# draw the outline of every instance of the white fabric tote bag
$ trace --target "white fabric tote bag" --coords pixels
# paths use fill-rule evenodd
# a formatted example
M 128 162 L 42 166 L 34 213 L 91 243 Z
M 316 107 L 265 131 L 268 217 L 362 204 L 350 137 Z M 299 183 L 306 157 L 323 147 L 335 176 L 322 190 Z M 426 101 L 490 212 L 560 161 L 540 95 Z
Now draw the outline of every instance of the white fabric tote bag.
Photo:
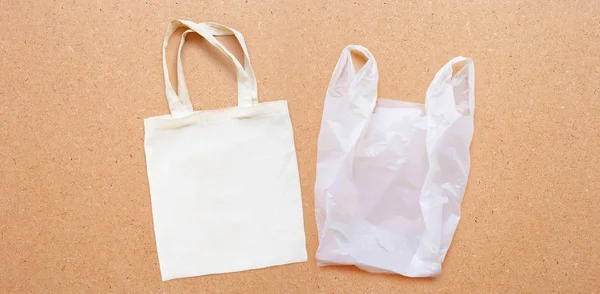
M 337 64 L 327 92 L 318 144 L 317 176 L 315 188 L 316 213 L 320 243 L 316 255 L 318 265 L 341 264 L 355 265 L 370 272 L 395 273 L 411 277 L 426 277 L 441 273 L 441 266 L 460 219 L 460 207 L 467 182 L 470 164 L 469 148 L 473 133 L 474 89 L 474 66 L 471 59 L 460 57 L 454 58 L 437 73 L 426 93 L 425 105 L 378 98 L 378 73 L 375 59 L 367 49 L 361 46 L 352 45 L 345 48 Z M 352 49 L 363 53 L 369 60 L 356 74 L 351 57 Z
M 258 103 L 256 80 L 251 66 L 243 36 L 237 31 L 216 23 L 196 23 L 180 20 L 171 22 L 165 36 L 163 46 L 163 62 L 166 93 L 171 115 L 152 117 L 145 119 L 145 149 L 158 256 L 163 280 L 220 273 L 232 272 L 307 261 L 301 194 L 292 127 L 286 101 Z M 201 36 L 231 59 L 237 69 L 238 91 L 238 106 L 219 110 L 193 111 L 183 79 L 183 69 L 178 55 L 179 97 L 170 83 L 165 55 L 169 38 L 178 27 L 185 27 Z M 214 36 L 234 35 L 241 45 L 244 55 L 244 68 L 237 60 Z

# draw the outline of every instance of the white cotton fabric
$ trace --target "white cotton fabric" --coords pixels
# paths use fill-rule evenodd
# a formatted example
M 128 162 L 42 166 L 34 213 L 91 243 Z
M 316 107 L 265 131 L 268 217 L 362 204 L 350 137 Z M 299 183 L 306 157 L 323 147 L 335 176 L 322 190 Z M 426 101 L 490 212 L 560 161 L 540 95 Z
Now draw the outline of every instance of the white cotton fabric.
M 301 194 L 292 126 L 286 101 L 258 103 L 256 81 L 243 37 L 238 31 L 215 23 L 195 23 L 178 19 L 170 24 L 163 43 L 163 61 L 166 92 L 171 114 L 147 118 L 145 122 L 145 149 L 158 256 L 163 280 L 220 273 L 233 272 L 306 261 L 306 253 Z M 181 60 L 178 55 L 178 96 L 170 83 L 165 56 L 166 47 L 171 34 L 180 27 L 188 28 L 181 40 L 179 54 L 188 32 L 196 32 L 230 58 L 236 67 L 238 83 L 238 106 L 219 110 L 193 111 L 185 84 Z M 235 35 L 244 51 L 244 66 L 216 39 L 216 35 Z
M 364 46 L 352 45 L 344 49 L 335 69 L 327 93 L 318 144 L 317 172 L 315 190 L 316 214 L 319 233 L 319 245 L 316 256 L 318 265 L 342 264 L 355 265 L 370 272 L 395 273 L 411 277 L 424 277 L 438 275 L 460 218 L 460 208 L 468 178 L 470 165 L 470 144 L 473 132 L 474 92 L 474 65 L 471 59 L 460 57 L 452 59 L 436 75 L 427 91 L 425 105 L 377 98 L 378 74 L 376 60 Z M 351 50 L 362 52 L 369 60 L 356 74 L 351 58 Z

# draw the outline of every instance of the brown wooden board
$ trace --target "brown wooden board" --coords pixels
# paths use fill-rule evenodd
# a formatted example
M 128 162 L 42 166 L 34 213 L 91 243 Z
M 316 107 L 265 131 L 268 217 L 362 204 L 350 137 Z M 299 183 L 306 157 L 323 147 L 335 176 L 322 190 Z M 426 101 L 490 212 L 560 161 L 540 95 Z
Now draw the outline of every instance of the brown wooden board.
M 156 293 L 284 293 L 509 292 L 597 292 L 600 288 L 600 4 L 596 1 L 188 1 L 29 1 L 1 0 L 0 13 L 0 293 L 52 292 L 57 293 Z M 168 22 L 175 18 L 223 23 L 244 33 L 256 73 L 261 101 L 288 100 L 293 124 L 302 186 L 308 262 L 251 271 L 161 282 L 155 243 L 143 145 L 143 118 L 168 113 L 161 64 L 161 44 Z M 316 267 L 314 256 L 318 243 L 314 212 L 316 149 L 325 91 L 339 54 L 346 44 L 362 44 L 371 50 L 380 66 L 380 97 L 423 103 L 428 85 L 441 66 L 459 54 L 475 60 L 476 82 L 475 132 L 471 152 L 471 173 L 462 208 L 462 218 L 439 278 L 415 279 L 364 272 L 352 267 Z M 233 65 L 195 35 L 182 52 L 186 75 L 195 109 L 216 109 L 235 105 L 237 91 Z

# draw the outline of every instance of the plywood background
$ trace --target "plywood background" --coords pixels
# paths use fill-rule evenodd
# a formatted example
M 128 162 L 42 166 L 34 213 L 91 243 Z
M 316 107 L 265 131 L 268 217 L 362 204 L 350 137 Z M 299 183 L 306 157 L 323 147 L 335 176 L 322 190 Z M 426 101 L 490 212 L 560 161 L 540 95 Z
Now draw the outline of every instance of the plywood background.
M 0 293 L 50 292 L 291 293 L 491 292 L 599 292 L 600 286 L 600 5 L 597 1 L 204 1 L 0 1 Z M 301 176 L 309 262 L 246 272 L 160 282 L 143 148 L 143 118 L 168 113 L 161 67 L 161 42 L 168 23 L 172 18 L 219 22 L 237 28 L 245 35 L 258 79 L 261 101 L 288 99 L 294 128 Z M 463 217 L 439 278 L 415 279 L 366 273 L 350 267 L 317 268 L 314 255 L 318 244 L 314 214 L 313 188 L 315 176 L 316 147 L 325 90 L 341 49 L 352 42 L 370 47 L 380 66 L 380 96 L 422 103 L 427 86 L 438 69 L 457 54 L 474 58 L 476 65 L 476 124 L 472 152 L 472 171 L 463 205 Z M 201 40 L 192 38 L 183 54 L 191 96 L 196 109 L 212 109 L 235 105 L 236 87 L 232 66 Z

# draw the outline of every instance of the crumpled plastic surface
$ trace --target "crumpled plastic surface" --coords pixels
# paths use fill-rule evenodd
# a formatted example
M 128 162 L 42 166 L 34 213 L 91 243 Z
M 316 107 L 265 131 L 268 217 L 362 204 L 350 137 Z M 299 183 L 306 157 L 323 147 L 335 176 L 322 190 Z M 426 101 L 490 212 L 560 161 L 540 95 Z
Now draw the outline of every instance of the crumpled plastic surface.
M 318 266 L 337 264 L 352 265 L 371 272 L 394 273 L 410 277 L 425 277 L 438 275 L 460 219 L 460 206 L 464 195 L 470 168 L 470 145 L 473 133 L 474 89 L 474 65 L 471 59 L 460 57 L 454 58 L 439 70 L 428 89 L 425 105 L 377 98 L 378 76 L 377 65 L 371 53 L 364 46 L 350 45 L 344 49 L 333 74 L 327 93 L 318 145 L 317 176 L 315 188 L 316 215 L 319 232 L 319 245 L 316 256 Z M 369 59 L 357 73 L 353 65 L 351 54 L 353 50 L 361 52 Z

